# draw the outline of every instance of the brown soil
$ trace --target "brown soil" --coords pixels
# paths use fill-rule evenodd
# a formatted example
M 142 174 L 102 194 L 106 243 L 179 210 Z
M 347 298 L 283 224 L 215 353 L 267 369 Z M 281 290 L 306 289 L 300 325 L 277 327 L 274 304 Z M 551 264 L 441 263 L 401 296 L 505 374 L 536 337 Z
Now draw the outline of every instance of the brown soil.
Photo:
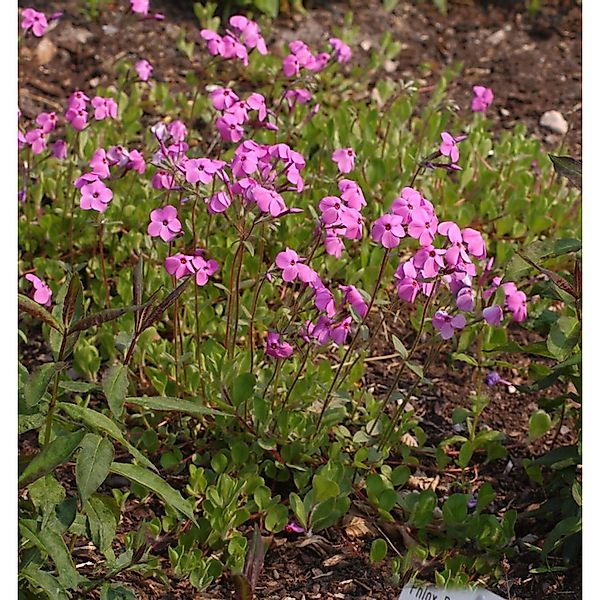
M 581 9 L 575 1 L 545 0 L 540 14 L 529 18 L 522 1 L 452 1 L 448 17 L 441 16 L 429 2 L 400 2 L 390 16 L 376 0 L 304 3 L 310 7 L 308 16 L 282 16 L 273 27 L 271 47 L 299 37 L 317 44 L 335 27 L 342 25 L 345 11 L 351 8 L 360 31 L 354 51 L 357 61 L 365 62 L 367 54 L 361 47 L 375 46 L 386 29 L 404 46 L 386 71 L 372 76 L 417 80 L 427 97 L 427 87 L 436 83 L 443 68 L 458 61 L 463 62 L 463 74 L 451 84 L 451 95 L 461 108 L 468 111 L 472 84 L 491 86 L 496 96 L 490 116 L 497 131 L 523 121 L 530 132 L 552 147 L 564 142 L 575 156 L 581 153 Z M 25 40 L 20 47 L 19 104 L 25 118 L 32 119 L 42 110 L 64 111 L 66 96 L 73 91 L 111 83 L 113 63 L 123 56 L 149 59 L 155 67 L 154 78 L 183 88 L 190 61 L 175 48 L 180 26 L 195 40 L 198 25 L 188 0 L 152 0 L 152 8 L 167 15 L 164 22 L 132 20 L 117 34 L 109 34 L 123 17 L 120 3 L 113 3 L 97 23 L 86 19 L 77 0 L 37 0 L 35 8 L 50 13 L 61 9 L 65 13 L 55 29 L 44 37 L 55 45 L 50 60 L 39 66 L 36 50 L 39 41 Z M 267 599 L 397 598 L 399 592 L 388 585 L 389 568 L 369 565 L 370 540 L 380 534 L 352 537 L 345 525 L 325 531 L 321 543 L 301 546 L 299 537 L 278 535 L 270 546 L 256 596 Z M 499 509 L 509 503 L 521 510 L 542 499 L 542 491 L 531 484 L 522 467 L 522 457 L 548 450 L 552 434 L 532 446 L 527 444 L 527 419 L 537 399 L 499 387 L 491 393 L 491 402 L 484 414 L 483 423 L 506 433 L 509 457 L 479 469 L 479 480 L 493 479 Z M 435 363 L 430 379 L 433 385 L 423 390 L 413 405 L 431 444 L 452 434 L 451 412 L 454 407 L 467 405 L 473 369 Z M 515 600 L 540 598 L 570 600 L 581 597 L 581 573 L 577 567 L 563 574 L 529 575 L 529 569 L 536 557 L 524 552 L 507 565 L 505 581 L 496 590 L 501 596 Z M 232 582 L 224 578 L 206 594 L 199 594 L 187 583 L 173 578 L 168 586 L 134 573 L 125 573 L 120 579 L 134 588 L 139 599 L 221 599 L 234 597 Z M 542 112 L 559 109 L 571 127 L 563 140 L 538 126 Z M 120 526 L 121 536 L 151 515 L 156 507 L 132 500 Z M 372 363 L 369 379 L 384 387 L 394 369 L 394 359 Z M 44 349 L 34 334 L 22 351 L 26 364 L 34 367 Z M 73 465 L 66 465 L 60 479 L 66 485 L 74 485 Z M 530 531 L 528 521 L 518 523 L 517 534 L 543 536 L 543 531 Z M 569 421 L 555 443 L 567 443 L 573 436 Z M 21 446 L 28 453 L 36 447 L 35 436 L 23 436 Z M 393 347 L 383 335 L 377 354 L 393 354 Z M 81 562 L 98 560 L 97 556 L 82 549 Z M 502 373 L 517 384 L 518 373 Z M 204 60 L 196 54 L 196 68 Z

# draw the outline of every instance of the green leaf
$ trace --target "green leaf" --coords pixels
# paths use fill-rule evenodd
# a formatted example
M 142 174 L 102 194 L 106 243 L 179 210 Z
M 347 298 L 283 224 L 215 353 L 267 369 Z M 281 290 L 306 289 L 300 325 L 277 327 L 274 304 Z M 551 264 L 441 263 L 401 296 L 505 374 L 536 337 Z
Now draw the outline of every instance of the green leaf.
M 93 433 L 87 433 L 81 444 L 81 449 L 78 455 L 76 463 L 76 481 L 82 503 L 86 501 L 98 488 L 105 480 L 109 472 L 110 466 L 114 457 L 114 449 L 112 444 L 108 439 Z
M 296 493 L 292 492 L 289 496 L 289 501 L 290 507 L 298 520 L 301 526 L 305 529 L 307 529 L 307 516 L 304 504 L 300 497 Z
M 468 513 L 467 498 L 466 494 L 455 493 L 450 496 L 442 506 L 442 511 L 444 520 L 447 525 L 455 525 L 465 521 Z
M 29 564 L 25 569 L 21 570 L 20 574 L 24 576 L 33 586 L 39 588 L 46 593 L 48 598 L 51 600 L 69 600 L 67 594 L 64 588 L 56 578 L 47 572 L 41 570 L 33 564 Z
M 31 484 L 28 489 L 29 496 L 35 507 L 45 515 L 50 513 L 58 504 L 62 502 L 66 495 L 64 487 L 51 475 L 48 474 Z
M 369 558 L 371 563 L 375 564 L 380 562 L 384 559 L 387 554 L 387 543 L 384 539 L 378 538 L 373 541 L 371 545 Z
M 544 410 L 538 409 L 530 416 L 529 423 L 529 439 L 532 441 L 537 439 L 544 435 L 551 427 L 551 418 Z
M 119 509 L 114 499 L 94 494 L 83 503 L 83 511 L 87 518 L 87 525 L 90 537 L 95 546 L 104 554 L 110 549 L 113 540 L 115 536 L 120 515 Z
M 268 510 L 265 519 L 265 527 L 269 532 L 277 533 L 281 531 L 287 523 L 288 517 L 288 510 L 286 506 L 282 504 L 277 504 Z
M 41 452 L 32 459 L 19 477 L 18 481 L 19 487 L 26 486 L 43 476 L 51 472 L 59 465 L 67 461 L 71 455 L 79 445 L 86 432 L 82 429 L 71 433 L 58 437 L 43 448 Z
M 60 333 L 63 333 L 63 327 L 55 317 L 41 305 L 26 296 L 22 294 L 18 294 L 18 307 L 20 311 L 26 312 L 35 318 L 40 319 L 41 320 Z
M 549 154 L 549 156 L 558 175 L 565 177 L 575 186 L 580 190 L 582 189 L 582 161 L 566 156 L 557 156 Z
M 416 528 L 421 529 L 430 523 L 433 518 L 433 511 L 437 503 L 437 495 L 431 490 L 426 490 L 420 493 L 417 501 L 411 512 L 410 521 Z
M 479 366 L 478 365 L 478 363 L 476 359 L 464 353 L 453 353 L 451 358 L 455 361 L 460 361 L 475 367 Z
M 30 377 L 25 384 L 24 389 L 24 398 L 26 406 L 30 408 L 36 406 L 41 400 L 53 376 L 56 372 L 61 370 L 65 367 L 66 363 L 62 362 L 60 363 L 51 363 L 45 364 L 38 368 Z
M 157 468 L 138 450 L 124 438 L 123 434 L 116 423 L 103 414 L 88 408 L 74 404 L 59 402 L 56 407 L 62 410 L 75 420 L 83 422 L 90 427 L 105 433 L 123 445 L 132 455 L 136 460 L 150 469 L 157 470 Z
M 402 359 L 406 359 L 408 355 L 408 351 L 403 343 L 397 336 L 393 335 L 392 334 L 392 339 L 393 345 L 396 351 L 400 356 Z
M 128 588 L 122 585 L 118 584 L 106 584 L 101 588 L 100 600 L 136 600 L 136 595 Z
M 75 588 L 87 580 L 77 572 L 72 561 L 71 556 L 62 537 L 52 530 L 47 528 L 40 532 L 39 537 L 49 555 L 52 559 L 58 572 L 58 580 L 68 589 Z
M 489 505 L 495 498 L 496 494 L 492 486 L 489 482 L 485 482 L 478 491 L 477 498 L 476 511 L 481 511 Z
M 110 367 L 110 368 L 105 374 L 102 381 L 102 387 L 112 413 L 116 418 L 120 419 L 123 414 L 123 407 L 129 382 L 128 379 L 128 366 L 118 363 Z
M 579 342 L 581 330 L 579 321 L 575 317 L 561 316 L 552 326 L 547 341 L 547 345 L 548 349 L 558 361 L 564 361 L 569 357 L 572 351 Z
M 111 471 L 145 487 L 156 493 L 162 500 L 170 506 L 176 509 L 191 520 L 197 525 L 193 512 L 189 504 L 184 499 L 179 492 L 173 488 L 157 474 L 137 465 L 123 463 L 113 462 L 111 466 Z
M 253 373 L 248 372 L 246 373 L 242 373 L 236 377 L 232 389 L 232 401 L 236 407 L 247 401 L 253 394 L 256 383 L 256 378 Z
M 272 18 L 276 18 L 279 13 L 279 0 L 254 0 L 254 6 L 259 10 L 268 16 Z
M 469 463 L 473 454 L 474 450 L 474 446 L 471 442 L 467 441 L 460 448 L 458 460 L 458 464 L 461 468 L 465 468 Z
M 148 304 L 141 304 L 139 305 L 103 310 L 83 318 L 76 321 L 69 327 L 68 332 L 69 336 L 73 333 L 91 328 L 116 319 L 123 315 L 128 313 L 141 311 Z
M 70 278 L 64 299 L 62 305 L 62 319 L 64 327 L 68 329 L 71 322 L 76 313 L 82 312 L 83 308 L 82 297 L 83 295 L 81 281 L 77 273 L 73 273 Z
M 158 397 L 126 397 L 126 403 L 135 404 L 149 410 L 160 411 L 173 411 L 186 413 L 195 416 L 201 415 L 230 416 L 223 412 L 202 405 L 197 402 L 181 399 L 174 397 L 156 396 Z
M 334 481 L 323 476 L 316 474 L 313 478 L 313 489 L 315 490 L 317 502 L 322 502 L 332 497 L 338 496 L 340 493 L 339 485 Z

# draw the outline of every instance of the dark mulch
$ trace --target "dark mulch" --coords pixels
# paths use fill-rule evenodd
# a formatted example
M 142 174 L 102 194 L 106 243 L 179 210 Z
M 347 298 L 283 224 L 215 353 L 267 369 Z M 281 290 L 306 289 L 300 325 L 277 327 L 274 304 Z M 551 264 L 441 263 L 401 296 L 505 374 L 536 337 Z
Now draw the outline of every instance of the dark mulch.
M 364 65 L 367 55 L 364 49 L 377 44 L 381 33 L 387 30 L 403 45 L 399 56 L 381 72 L 369 76 L 417 80 L 423 87 L 425 101 L 428 87 L 434 85 L 445 67 L 459 61 L 463 63 L 462 75 L 451 84 L 450 95 L 463 110 L 468 110 L 472 84 L 492 86 L 496 98 L 490 116 L 497 132 L 521 122 L 550 148 L 565 143 L 574 155 L 581 155 L 581 9 L 575 1 L 545 0 L 538 16 L 529 17 L 521 0 L 450 0 L 449 16 L 443 17 L 427 2 L 399 2 L 391 15 L 375 0 L 348 2 L 305 2 L 311 8 L 307 17 L 281 16 L 272 31 L 272 48 L 298 37 L 316 45 L 343 22 L 345 12 L 351 8 L 359 30 L 355 58 Z M 115 2 L 97 23 L 83 17 L 79 0 L 38 0 L 35 7 L 48 13 L 60 10 L 66 12 L 56 28 L 45 37 L 53 43 L 49 60 L 40 66 L 36 50 L 38 41 L 26 40 L 20 47 L 19 82 L 19 105 L 26 119 L 32 119 L 42 110 L 64 111 L 65 97 L 75 89 L 88 89 L 112 83 L 113 62 L 123 57 L 149 59 L 155 66 L 154 78 L 182 88 L 191 63 L 175 48 L 180 26 L 191 40 L 199 28 L 189 0 L 152 0 L 152 8 L 167 15 L 164 22 L 130 20 L 117 34 L 110 28 L 123 18 L 119 2 Z M 387 583 L 389 569 L 368 564 L 370 540 L 381 535 L 376 531 L 362 532 L 347 519 L 344 525 L 325 531 L 319 543 L 300 547 L 300 540 L 279 534 L 272 542 L 259 583 L 258 597 L 269 599 L 397 598 L 398 592 Z M 478 469 L 480 481 L 491 480 L 498 494 L 496 506 L 524 509 L 543 500 L 543 491 L 531 485 L 522 467 L 522 458 L 546 451 L 552 442 L 552 433 L 532 445 L 527 444 L 527 420 L 538 399 L 498 388 L 491 393 L 491 402 L 484 414 L 483 423 L 506 433 L 509 457 Z M 472 369 L 436 362 L 432 368 L 432 387 L 424 389 L 413 405 L 431 444 L 452 432 L 451 411 L 456 406 L 467 406 L 472 383 Z M 524 551 L 505 566 L 506 578 L 496 592 L 515 600 L 540 598 L 570 600 L 581 598 L 581 574 L 578 566 L 562 574 L 530 575 L 529 570 L 536 558 Z M 134 588 L 139 599 L 233 599 L 233 583 L 225 578 L 203 595 L 171 575 L 164 550 L 166 573 L 171 576 L 169 586 L 129 572 L 118 578 Z M 119 540 L 160 507 L 130 499 L 119 530 Z M 559 110 L 571 125 L 564 141 L 539 127 L 540 114 L 551 109 Z M 31 368 L 41 363 L 40 353 L 48 352 L 35 334 L 21 348 L 23 361 Z M 384 387 L 394 369 L 394 359 L 371 363 L 369 379 Z M 517 534 L 542 537 L 544 532 L 531 530 L 531 523 L 524 521 L 517 524 Z M 21 450 L 31 454 L 37 446 L 35 436 L 27 435 L 21 438 Z M 74 489 L 73 464 L 61 470 L 61 482 Z M 572 440 L 572 424 L 568 422 L 556 440 L 557 445 Z M 92 550 L 81 549 L 81 562 L 99 560 Z M 205 56 L 197 53 L 192 68 L 201 71 Z M 384 340 L 377 350 L 382 356 L 394 351 Z M 389 539 L 403 552 L 403 539 L 401 534 Z M 369 514 L 359 513 L 356 518 L 369 524 Z M 451 485 L 451 475 L 435 485 Z M 422 482 L 430 475 L 425 461 Z M 518 383 L 518 372 L 505 374 Z

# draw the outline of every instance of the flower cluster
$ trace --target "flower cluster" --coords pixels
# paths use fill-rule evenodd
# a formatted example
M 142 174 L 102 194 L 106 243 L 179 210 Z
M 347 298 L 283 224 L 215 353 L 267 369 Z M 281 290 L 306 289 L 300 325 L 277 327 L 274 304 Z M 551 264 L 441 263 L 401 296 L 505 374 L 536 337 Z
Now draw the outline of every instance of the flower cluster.
M 256 23 L 241 15 L 235 15 L 229 18 L 229 29 L 226 30 L 226 34 L 222 36 L 211 30 L 207 29 L 201 30 L 200 35 L 206 41 L 208 52 L 214 56 L 220 56 L 226 59 L 232 59 L 236 58 L 242 61 L 245 67 L 248 65 L 248 54 L 254 49 L 261 54 L 266 55 L 268 52 L 264 39 L 261 34 L 259 26 Z
M 204 253 L 201 249 L 197 249 L 194 255 L 189 255 L 180 253 L 167 257 L 165 261 L 165 268 L 168 273 L 178 279 L 191 275 L 195 275 L 195 281 L 198 286 L 203 286 L 208 282 L 208 278 L 214 274 L 219 268 L 218 263 L 213 259 L 205 260 Z
M 244 100 L 240 100 L 233 90 L 226 88 L 215 88 L 210 95 L 211 101 L 215 109 L 221 112 L 215 124 L 220 135 L 223 140 L 236 143 L 240 141 L 244 135 L 243 125 L 250 121 L 251 112 L 256 115 L 253 124 L 276 130 L 276 125 L 266 122 L 268 113 L 264 96 L 258 93 L 252 93 Z
M 303 40 L 294 40 L 288 44 L 290 52 L 283 60 L 282 68 L 286 77 L 290 78 L 297 77 L 303 68 L 316 74 L 324 69 L 330 61 L 332 54 L 328 52 L 322 52 L 314 56 L 308 45 Z M 341 64 L 345 64 L 351 59 L 352 55 L 350 48 L 338 38 L 330 38 L 329 42 L 332 48 L 333 57 Z
M 473 96 L 471 104 L 471 108 L 472 112 L 480 112 L 485 113 L 489 107 L 492 103 L 494 98 L 492 90 L 483 86 L 473 86 Z

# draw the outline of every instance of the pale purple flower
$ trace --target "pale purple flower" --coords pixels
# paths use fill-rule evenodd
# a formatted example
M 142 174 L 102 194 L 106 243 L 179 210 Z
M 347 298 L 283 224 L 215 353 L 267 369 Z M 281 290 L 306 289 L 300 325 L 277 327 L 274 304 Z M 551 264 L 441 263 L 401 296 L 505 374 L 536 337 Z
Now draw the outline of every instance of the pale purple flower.
M 135 63 L 135 69 L 138 76 L 141 81 L 147 82 L 153 71 L 153 66 L 149 61 L 145 59 L 141 59 Z
M 352 171 L 354 167 L 355 155 L 355 151 L 351 148 L 344 148 L 333 151 L 331 158 L 337 165 L 340 173 L 348 173 Z
M 293 348 L 289 343 L 282 341 L 279 333 L 278 333 L 272 331 L 267 334 L 266 343 L 266 354 L 275 358 L 282 359 L 288 359 L 293 353 Z
M 480 112 L 484 113 L 492 103 L 494 98 L 492 90 L 483 86 L 473 86 L 473 96 L 471 104 L 471 108 L 472 112 Z
M 457 145 L 457 140 L 451 135 L 447 132 L 441 132 L 442 143 L 440 145 L 439 150 L 442 155 L 450 157 L 452 163 L 456 163 L 459 159 L 459 151 Z
M 368 305 L 364 300 L 357 288 L 351 285 L 347 286 L 342 285 L 338 287 L 344 294 L 345 299 L 352 307 L 360 317 L 364 319 L 368 309 Z
M 393 214 L 384 214 L 373 223 L 372 232 L 372 237 L 375 242 L 379 242 L 386 248 L 390 249 L 399 245 L 400 238 L 405 237 L 405 232 L 402 226 L 402 218 Z
M 244 129 L 240 124 L 237 117 L 232 114 L 227 113 L 216 119 L 215 125 L 221 137 L 224 141 L 228 141 L 236 143 L 240 141 L 244 134 Z
M 341 216 L 346 208 L 341 199 L 335 196 L 326 196 L 320 201 L 319 206 L 321 213 L 321 219 L 324 224 L 328 225 L 332 225 L 337 223 L 341 220 Z
M 21 27 L 26 32 L 31 31 L 35 37 L 42 37 L 48 27 L 48 23 L 46 17 L 43 13 L 31 8 L 24 8 L 21 13 L 22 18 Z
M 457 306 L 461 311 L 466 312 L 470 312 L 473 310 L 475 302 L 473 288 L 466 286 L 459 290 L 456 298 L 456 302 Z
M 92 174 L 97 175 L 101 179 L 108 178 L 110 175 L 109 166 L 109 162 L 107 158 L 107 153 L 103 148 L 99 148 L 93 155 L 91 159 L 89 164 L 92 169 Z
M 84 92 L 80 90 L 76 90 L 69 96 L 68 101 L 68 108 L 78 109 L 81 108 L 85 109 L 90 99 Z
M 340 64 L 344 64 L 350 61 L 352 57 L 352 53 L 348 45 L 347 45 L 341 40 L 337 38 L 330 38 L 329 42 L 332 46 L 334 50 L 334 54 L 336 59 Z
M 52 154 L 55 158 L 62 159 L 66 158 L 67 154 L 67 144 L 65 140 L 60 139 L 55 141 L 52 145 Z
M 92 99 L 91 103 L 94 110 L 94 118 L 97 120 L 103 120 L 107 118 L 117 119 L 118 107 L 114 99 L 97 96 Z
M 209 213 L 216 214 L 220 213 L 225 212 L 230 205 L 231 201 L 229 195 L 225 192 L 221 191 L 216 193 L 209 198 L 207 200 L 208 209 Z
M 336 309 L 335 300 L 333 294 L 326 287 L 322 285 L 315 290 L 314 304 L 317 309 L 326 313 L 328 317 L 333 317 L 336 313 Z
M 130 0 L 130 7 L 133 13 L 139 14 L 145 16 L 149 13 L 149 0 Z
M 182 228 L 181 224 L 177 217 L 177 209 L 171 205 L 167 205 L 161 208 L 153 210 L 150 214 L 151 221 L 147 230 L 149 235 L 153 237 L 160 237 L 163 241 L 168 242 L 172 240 L 181 232 Z
M 33 284 L 33 300 L 38 303 L 45 306 L 51 306 L 51 301 L 52 291 L 48 285 L 35 275 L 31 274 L 26 274 L 25 279 L 29 281 Z
M 343 253 L 344 247 L 343 241 L 339 237 L 334 229 L 327 229 L 325 238 L 324 243 L 326 253 L 339 259 Z
M 88 210 L 92 209 L 102 213 L 106 210 L 108 203 L 113 199 L 113 193 L 104 183 L 99 180 L 93 182 L 82 186 L 81 190 L 80 207 L 85 210 Z
M 436 248 L 431 245 L 423 246 L 414 254 L 414 266 L 419 269 L 421 269 L 424 277 L 429 278 L 435 277 L 438 273 L 440 269 L 444 268 L 445 264 L 444 260 L 445 250 Z
M 287 524 L 285 525 L 284 530 L 288 533 L 304 533 L 305 531 L 304 529 L 293 520 L 292 520 Z
M 433 317 L 432 322 L 433 327 L 439 331 L 442 339 L 446 340 L 451 338 L 454 334 L 455 329 L 463 329 L 466 325 L 466 320 L 462 313 L 453 317 L 444 311 L 438 310 Z
M 330 327 L 330 338 L 333 342 L 339 346 L 345 343 L 348 336 L 350 332 L 352 323 L 352 317 L 348 316 L 338 323 Z
M 498 326 L 501 324 L 503 317 L 503 313 L 502 308 L 498 305 L 492 305 L 492 306 L 484 308 L 482 312 L 482 315 L 485 321 L 490 325 L 494 326 Z
M 491 371 L 485 376 L 484 381 L 487 386 L 492 387 L 500 383 L 508 386 L 512 385 L 511 382 L 504 379 L 500 376 L 500 374 L 495 371 Z
M 525 321 L 527 317 L 527 297 L 525 293 L 521 291 L 516 291 L 506 297 L 506 306 L 513 315 L 513 321 L 519 323 Z

